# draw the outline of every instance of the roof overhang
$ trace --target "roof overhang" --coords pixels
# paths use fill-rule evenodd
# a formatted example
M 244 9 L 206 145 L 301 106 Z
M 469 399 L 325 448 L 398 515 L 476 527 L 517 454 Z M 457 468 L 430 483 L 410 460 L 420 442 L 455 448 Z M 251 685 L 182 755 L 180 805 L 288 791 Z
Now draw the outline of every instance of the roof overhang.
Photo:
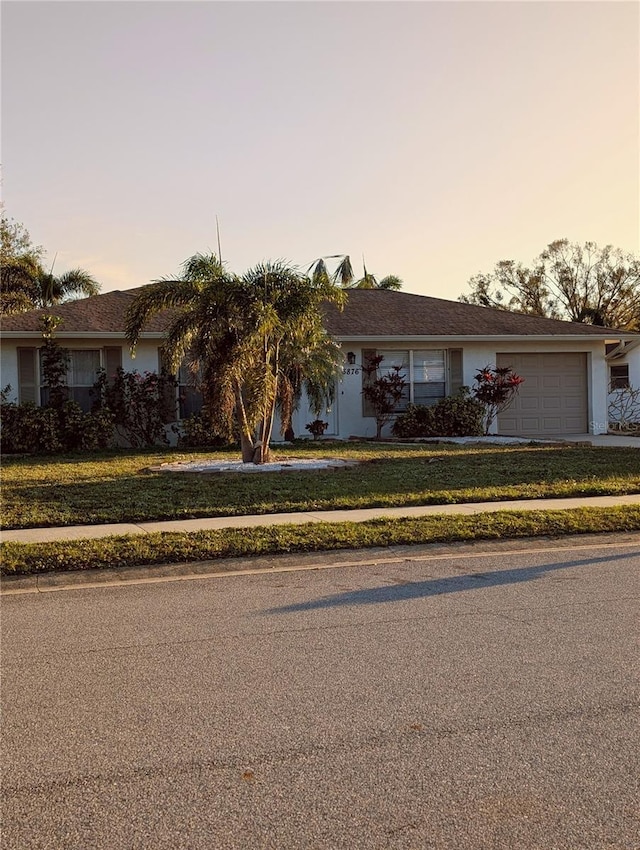
M 411 334 L 391 335 L 350 335 L 332 334 L 339 343 L 405 343 L 409 340 L 419 342 L 465 343 L 474 342 L 572 342 L 576 343 L 617 342 L 621 344 L 607 357 L 620 356 L 624 347 L 624 354 L 640 344 L 640 334 L 621 333 L 617 334 L 562 334 L 550 335 L 514 334 L 492 335 L 483 334 L 475 335 L 415 335 Z M 127 343 L 123 332 L 83 331 L 65 331 L 61 329 L 56 335 L 58 339 L 99 340 L 117 340 Z M 3 339 L 31 339 L 42 340 L 42 331 L 26 331 L 8 330 L 1 333 Z M 150 340 L 165 340 L 166 332 L 157 331 L 140 333 L 139 341 Z
M 387 335 L 372 336 L 368 335 L 359 336 L 333 334 L 334 338 L 341 343 L 401 343 L 405 343 L 409 340 L 419 342 L 465 343 L 474 342 L 507 342 L 512 343 L 551 342 L 592 343 L 619 342 L 630 341 L 640 345 L 640 337 L 636 335 L 622 334 L 616 335 L 565 334 L 559 335 L 462 335 L 415 335 L 407 334 L 391 336 Z
M 73 339 L 86 340 L 117 340 L 126 345 L 126 340 L 123 332 L 83 331 L 73 331 L 65 332 L 63 330 L 56 332 L 56 339 L 61 340 Z M 1 335 L 3 339 L 30 339 L 43 340 L 42 331 L 15 331 L 2 331 Z M 167 334 L 163 332 L 146 332 L 139 335 L 139 340 L 164 340 Z
M 640 346 L 640 337 L 636 337 L 630 340 L 621 340 L 616 348 L 607 354 L 606 359 L 609 360 L 615 360 L 627 355 L 631 351 Z

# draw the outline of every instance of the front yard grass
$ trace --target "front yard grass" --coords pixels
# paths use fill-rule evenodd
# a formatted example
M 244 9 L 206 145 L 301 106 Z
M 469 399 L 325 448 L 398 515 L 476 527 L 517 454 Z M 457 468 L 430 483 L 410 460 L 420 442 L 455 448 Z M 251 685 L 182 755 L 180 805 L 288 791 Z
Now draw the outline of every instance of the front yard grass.
M 275 450 L 278 457 L 336 457 L 363 461 L 358 466 L 341 470 L 258 474 L 178 474 L 145 472 L 148 467 L 164 462 L 205 458 L 237 458 L 237 452 L 113 451 L 102 454 L 44 458 L 4 458 L 2 528 L 131 522 L 222 516 L 360 508 L 635 493 L 640 492 L 640 452 L 635 448 L 526 445 L 517 446 L 429 444 L 376 445 L 371 443 L 309 443 Z

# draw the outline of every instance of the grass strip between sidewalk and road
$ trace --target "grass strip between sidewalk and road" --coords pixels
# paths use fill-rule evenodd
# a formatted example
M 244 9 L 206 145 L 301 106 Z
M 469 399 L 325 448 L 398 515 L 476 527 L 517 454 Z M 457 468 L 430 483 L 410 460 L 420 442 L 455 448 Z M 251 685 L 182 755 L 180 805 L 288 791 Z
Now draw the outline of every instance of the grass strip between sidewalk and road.
M 612 508 L 589 507 L 572 509 L 531 511 L 501 511 L 472 515 L 436 515 L 418 518 L 378 519 L 360 523 L 351 522 L 274 526 L 180 533 L 163 532 L 144 535 L 116 536 L 91 540 L 38 543 L 2 543 L 2 576 L 192 562 L 209 560 L 222 561 L 219 568 L 224 570 L 224 559 L 295 553 L 353 549 L 402 545 L 596 533 L 640 531 L 640 506 L 621 506 Z

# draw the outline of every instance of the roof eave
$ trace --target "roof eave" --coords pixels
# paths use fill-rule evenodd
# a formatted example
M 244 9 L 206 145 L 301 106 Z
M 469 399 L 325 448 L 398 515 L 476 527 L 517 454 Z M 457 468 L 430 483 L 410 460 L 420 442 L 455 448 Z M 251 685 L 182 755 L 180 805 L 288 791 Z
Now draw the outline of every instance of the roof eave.
M 539 341 L 548 342 L 553 341 L 580 342 L 597 342 L 635 340 L 636 336 L 625 334 L 608 334 L 594 334 L 488 334 L 480 335 L 440 334 L 420 335 L 416 334 L 388 335 L 368 335 L 332 334 L 340 342 L 405 342 L 409 339 L 417 341 L 432 342 L 436 340 L 451 342 L 490 342 Z
M 87 339 L 91 340 L 100 339 L 110 339 L 119 340 L 126 344 L 126 340 L 123 332 L 105 331 L 67 331 L 61 330 L 56 333 L 56 338 L 64 340 L 69 339 Z M 2 339 L 43 339 L 41 331 L 12 331 L 2 331 Z M 138 339 L 142 340 L 150 340 L 165 339 L 167 333 L 161 332 L 143 332 Z
M 610 352 L 605 359 L 609 360 L 615 360 L 626 356 L 631 351 L 640 346 L 640 336 L 635 336 L 630 341 L 623 338 L 620 342 L 617 348 Z

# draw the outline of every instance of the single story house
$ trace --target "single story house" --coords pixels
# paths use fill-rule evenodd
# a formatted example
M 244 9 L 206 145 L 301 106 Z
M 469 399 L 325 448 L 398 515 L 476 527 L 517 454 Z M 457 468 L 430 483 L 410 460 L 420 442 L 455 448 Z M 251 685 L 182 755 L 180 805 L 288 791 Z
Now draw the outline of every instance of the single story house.
M 609 427 L 608 403 L 611 384 L 627 382 L 640 388 L 640 335 L 610 329 L 520 314 L 403 292 L 380 290 L 351 290 L 343 312 L 328 304 L 324 310 L 325 327 L 342 345 L 345 360 L 334 406 L 320 415 L 329 424 L 325 437 L 374 436 L 376 423 L 362 396 L 363 364 L 374 352 L 383 356 L 382 369 L 401 364 L 408 384 L 406 402 L 429 403 L 473 384 L 475 373 L 485 365 L 510 366 L 525 379 L 513 405 L 499 417 L 493 428 L 502 435 L 549 436 L 605 433 Z M 110 373 L 120 365 L 126 370 L 157 371 L 168 316 L 160 314 L 152 319 L 141 336 L 134 360 L 124 336 L 125 315 L 138 289 L 111 292 L 65 303 L 47 310 L 40 309 L 5 317 L 2 323 L 2 387 L 11 386 L 9 399 L 40 404 L 42 391 L 38 351 L 42 343 L 40 316 L 51 312 L 62 319 L 55 337 L 71 354 L 68 382 L 71 396 L 87 409 L 97 368 L 104 366 Z M 198 394 L 188 383 L 186 373 L 180 373 L 176 407 L 177 421 L 198 407 Z M 293 422 L 297 436 L 308 436 L 305 425 L 314 418 L 304 401 Z

